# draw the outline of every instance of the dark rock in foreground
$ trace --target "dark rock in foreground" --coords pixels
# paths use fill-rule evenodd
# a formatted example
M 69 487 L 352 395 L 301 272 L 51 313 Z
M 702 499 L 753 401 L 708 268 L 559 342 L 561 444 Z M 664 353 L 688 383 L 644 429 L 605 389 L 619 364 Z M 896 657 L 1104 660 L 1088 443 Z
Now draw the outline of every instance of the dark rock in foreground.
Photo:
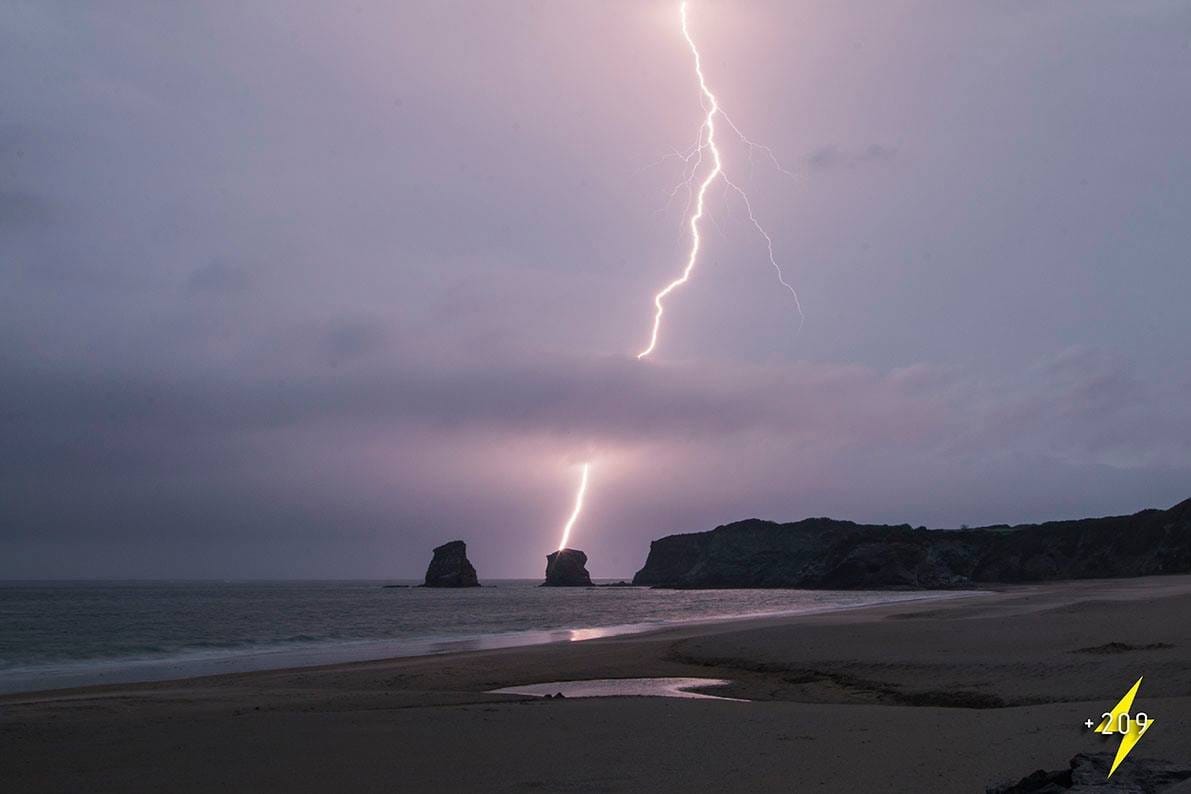
M 1115 792 L 1135 794 L 1153 794 L 1169 791 L 1183 781 L 1191 779 L 1191 769 L 1177 766 L 1167 761 L 1129 756 L 1124 760 L 1111 779 L 1107 777 L 1114 754 L 1105 752 L 1094 754 L 1079 754 L 1073 757 L 1069 769 L 1054 771 L 1039 770 L 1015 783 L 985 789 L 988 794 L 1060 794 L 1064 792 Z
M 865 525 L 819 517 L 785 525 L 754 519 L 721 526 L 707 532 L 669 536 L 653 542 L 645 565 L 635 576 L 632 584 L 680 588 L 769 587 L 837 589 L 932 589 L 972 587 L 981 583 L 1004 583 L 1093 578 L 1110 578 L 1191 572 L 1191 503 L 1190 499 L 1168 510 L 1147 510 L 1127 516 L 960 530 L 930 530 L 906 526 Z
M 466 545 L 461 539 L 441 545 L 433 550 L 434 555 L 426 573 L 424 587 L 479 587 L 476 571 L 466 556 Z
M 590 576 L 585 567 L 587 556 L 583 551 L 567 548 L 547 554 L 545 581 L 542 586 L 593 586 Z

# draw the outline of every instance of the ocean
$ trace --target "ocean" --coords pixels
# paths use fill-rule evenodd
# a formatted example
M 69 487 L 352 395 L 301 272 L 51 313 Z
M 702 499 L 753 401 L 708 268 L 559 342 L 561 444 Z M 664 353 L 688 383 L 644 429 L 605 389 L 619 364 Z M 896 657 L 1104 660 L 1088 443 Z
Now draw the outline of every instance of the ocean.
M 829 611 L 885 602 L 946 597 L 948 593 L 767 590 L 654 590 L 630 587 L 540 588 L 537 581 L 493 581 L 480 588 L 453 590 L 381 587 L 389 581 L 198 581 L 0 582 L 0 693 L 96 684 L 169 679 L 202 675 L 575 640 L 643 631 L 671 624 L 752 616 Z

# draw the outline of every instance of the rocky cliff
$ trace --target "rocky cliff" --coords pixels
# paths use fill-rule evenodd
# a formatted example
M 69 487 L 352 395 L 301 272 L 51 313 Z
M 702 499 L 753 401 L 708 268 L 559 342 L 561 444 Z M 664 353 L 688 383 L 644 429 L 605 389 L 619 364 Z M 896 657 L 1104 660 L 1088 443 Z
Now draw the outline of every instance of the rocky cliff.
M 466 556 L 466 544 L 459 539 L 442 545 L 433 550 L 433 557 L 426 574 L 424 582 L 424 587 L 472 587 L 479 586 L 476 571 Z
M 973 587 L 979 584 L 1118 577 L 1191 572 L 1191 499 L 1168 510 L 1146 510 L 1133 515 L 1025 525 L 955 530 L 930 530 L 908 526 L 866 525 L 818 517 L 784 525 L 755 519 L 728 524 L 706 532 L 669 536 L 653 542 L 644 567 L 634 576 L 633 584 L 669 587 L 775 587 L 841 589 L 929 589 Z

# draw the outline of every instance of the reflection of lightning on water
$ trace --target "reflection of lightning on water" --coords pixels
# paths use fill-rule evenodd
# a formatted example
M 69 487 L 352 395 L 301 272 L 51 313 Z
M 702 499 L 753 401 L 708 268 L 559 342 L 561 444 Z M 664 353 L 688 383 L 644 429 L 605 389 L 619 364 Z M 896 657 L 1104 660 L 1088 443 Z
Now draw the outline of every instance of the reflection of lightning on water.
M 689 31 L 686 1 L 680 4 L 681 30 L 693 56 L 695 72 L 698 79 L 701 93 L 701 103 L 706 113 L 694 146 L 688 151 L 675 153 L 684 163 L 684 179 L 670 194 L 671 199 L 684 185 L 688 190 L 688 223 L 691 243 L 686 263 L 679 276 L 654 296 L 655 313 L 649 343 L 637 356 L 638 360 L 648 356 L 656 347 L 664 309 L 664 300 L 673 291 L 688 281 L 697 262 L 701 245 L 700 222 L 704 216 L 707 190 L 717 178 L 721 177 L 726 185 L 740 196 L 748 212 L 749 220 L 766 242 L 769 260 L 782 286 L 791 293 L 798 316 L 800 330 L 804 318 L 797 292 L 785 279 L 781 268 L 775 258 L 772 239 L 756 217 L 746 192 L 724 173 L 722 157 L 716 142 L 716 118 L 720 118 L 752 152 L 759 149 L 780 172 L 791 175 L 780 163 L 770 148 L 750 140 L 720 108 L 717 98 L 706 83 L 699 51 Z M 709 153 L 712 165 L 694 193 L 694 211 L 690 211 L 690 186 L 703 161 L 705 151 Z
M 559 546 L 559 552 L 567 547 L 571 531 L 579 516 L 582 511 L 585 493 L 587 488 L 590 463 L 583 463 L 581 478 L 573 510 L 563 529 L 562 537 Z

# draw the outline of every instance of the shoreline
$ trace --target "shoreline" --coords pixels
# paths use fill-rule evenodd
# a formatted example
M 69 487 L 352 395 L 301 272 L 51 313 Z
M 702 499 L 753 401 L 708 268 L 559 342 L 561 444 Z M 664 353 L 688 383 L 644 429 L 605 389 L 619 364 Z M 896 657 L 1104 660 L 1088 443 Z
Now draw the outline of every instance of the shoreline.
M 648 635 L 679 627 L 698 627 L 872 608 L 890 604 L 948 600 L 989 594 L 988 590 L 946 591 L 856 591 L 854 595 L 888 596 L 886 600 L 861 604 L 830 605 L 674 620 L 506 631 L 487 634 L 428 636 L 385 639 L 330 640 L 303 644 L 264 646 L 254 649 L 215 651 L 186 651 L 163 656 L 91 658 L 0 670 L 0 697 L 91 688 L 189 680 L 225 675 L 323 668 L 337 665 L 442 656 L 451 654 L 577 642 L 624 636 Z
M 1042 769 L 1063 769 L 1075 753 L 1112 751 L 1117 740 L 1087 731 L 1083 721 L 1110 708 L 1140 675 L 1145 678 L 1136 702 L 1156 720 L 1131 758 L 1158 757 L 1191 767 L 1186 728 L 1191 723 L 1191 575 L 1005 587 L 975 598 L 917 600 L 812 614 L 663 627 L 657 631 L 582 641 L 132 684 L 0 696 L 0 732 L 12 761 L 0 774 L 17 790 L 207 791 L 217 787 L 259 791 L 440 791 L 444 789 L 618 791 L 787 791 L 792 787 L 826 791 L 972 791 Z M 549 700 L 534 696 L 491 694 L 493 689 L 558 681 L 635 677 L 718 678 L 732 682 L 714 693 L 751 702 L 643 697 Z

